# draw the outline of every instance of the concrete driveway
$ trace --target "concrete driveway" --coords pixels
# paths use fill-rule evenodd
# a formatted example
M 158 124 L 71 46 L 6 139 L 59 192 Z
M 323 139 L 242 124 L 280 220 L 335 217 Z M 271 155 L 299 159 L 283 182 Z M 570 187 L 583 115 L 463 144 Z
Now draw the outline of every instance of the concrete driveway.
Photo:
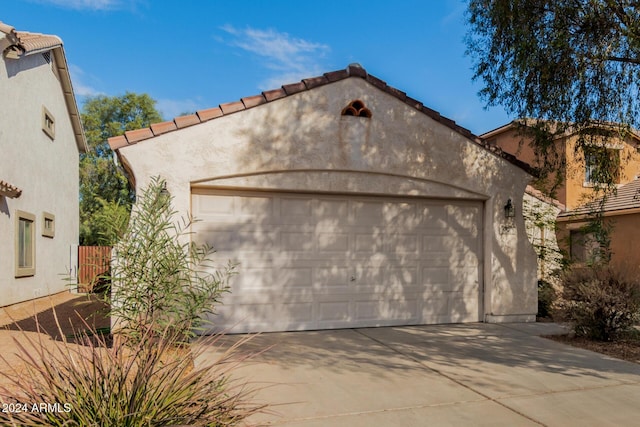
M 529 426 L 637 426 L 640 419 L 640 365 L 617 360 L 541 338 L 536 335 L 558 332 L 560 328 L 554 324 L 476 324 L 375 328 L 261 334 L 243 346 L 244 352 L 270 348 L 236 371 L 236 377 L 247 380 L 260 389 L 256 395 L 260 401 L 272 404 L 272 414 L 261 414 L 250 421 L 256 424 L 299 426 Z M 202 363 L 213 358 L 218 351 L 211 346 L 195 363 Z M 227 336 L 223 346 L 229 345 L 242 337 Z

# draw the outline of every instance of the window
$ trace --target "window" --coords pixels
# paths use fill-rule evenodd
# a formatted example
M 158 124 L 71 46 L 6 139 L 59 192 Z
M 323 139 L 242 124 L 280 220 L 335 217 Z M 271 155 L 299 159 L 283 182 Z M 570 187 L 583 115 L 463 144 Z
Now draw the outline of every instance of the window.
M 55 138 L 55 122 L 53 116 L 46 107 L 42 106 L 42 129 L 53 141 Z
M 588 264 L 592 264 L 600 259 L 600 246 L 592 233 L 586 233 L 581 230 L 570 230 L 570 250 L 571 260 L 574 262 Z
M 42 234 L 43 236 L 53 238 L 55 235 L 55 215 L 51 214 L 52 213 L 43 212 L 43 219 Z
M 595 147 L 585 150 L 584 157 L 585 178 L 584 181 L 585 185 L 592 185 L 598 183 L 605 183 L 609 181 L 614 183 L 618 183 L 620 161 L 619 150 L 600 147 Z
M 21 211 L 16 211 L 16 224 L 15 247 L 15 277 L 33 276 L 35 273 L 35 215 Z

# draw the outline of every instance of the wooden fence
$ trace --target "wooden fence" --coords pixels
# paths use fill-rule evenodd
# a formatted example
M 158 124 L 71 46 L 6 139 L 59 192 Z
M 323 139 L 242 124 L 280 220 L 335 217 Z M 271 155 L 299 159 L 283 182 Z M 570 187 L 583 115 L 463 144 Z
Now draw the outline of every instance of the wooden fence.
M 110 268 L 111 250 L 111 246 L 78 246 L 78 292 L 92 292 L 97 284 L 101 282 L 100 277 L 108 273 Z

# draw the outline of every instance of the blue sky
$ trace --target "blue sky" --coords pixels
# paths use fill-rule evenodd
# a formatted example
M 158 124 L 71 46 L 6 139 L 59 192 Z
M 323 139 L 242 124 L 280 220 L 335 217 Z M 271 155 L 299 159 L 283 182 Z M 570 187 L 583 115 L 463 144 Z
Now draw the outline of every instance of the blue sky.
M 500 107 L 486 109 L 477 94 L 481 86 L 472 82 L 471 59 L 465 55 L 465 0 L 410 0 L 394 2 L 381 0 L 355 1 L 215 0 L 4 0 L 0 9 L 0 20 L 20 30 L 58 35 L 63 40 L 75 90 L 80 104 L 86 95 L 120 95 L 126 92 L 147 93 L 158 101 L 158 108 L 166 119 L 188 112 L 212 107 L 330 71 L 346 68 L 349 63 L 360 63 L 367 71 L 477 134 L 485 132 L 507 123 L 510 119 Z

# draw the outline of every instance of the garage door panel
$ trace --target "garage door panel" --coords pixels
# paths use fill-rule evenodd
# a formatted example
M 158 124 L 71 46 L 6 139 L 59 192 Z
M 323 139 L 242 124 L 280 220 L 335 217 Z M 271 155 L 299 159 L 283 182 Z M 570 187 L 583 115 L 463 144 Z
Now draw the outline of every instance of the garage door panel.
M 205 192 L 193 195 L 194 216 L 203 220 L 193 226 L 194 242 L 205 242 L 217 248 L 216 259 L 231 259 L 239 263 L 239 274 L 231 281 L 231 293 L 224 296 L 224 302 L 214 320 L 220 326 L 231 327 L 233 332 L 287 330 L 476 321 L 480 319 L 481 269 L 481 203 L 349 196 L 318 196 L 302 194 L 251 193 L 220 191 Z
M 350 267 L 325 266 L 327 267 L 317 267 L 315 270 L 315 282 L 322 286 L 348 286 L 350 275 Z
M 416 296 L 412 299 L 394 300 L 360 300 L 355 302 L 354 307 L 356 321 L 379 321 L 384 320 L 390 323 L 414 323 L 418 322 L 417 314 L 419 302 Z

